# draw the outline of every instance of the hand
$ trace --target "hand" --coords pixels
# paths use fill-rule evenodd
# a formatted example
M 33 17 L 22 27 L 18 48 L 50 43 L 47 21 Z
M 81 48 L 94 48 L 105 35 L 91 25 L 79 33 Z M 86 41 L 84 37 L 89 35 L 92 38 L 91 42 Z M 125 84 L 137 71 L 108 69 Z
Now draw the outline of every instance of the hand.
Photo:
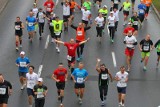
M 10 88 L 9 90 L 9 95 L 13 94 L 12 93 L 12 90 Z
M 91 39 L 89 38 L 86 40 L 89 41 Z
M 65 81 L 67 81 L 67 78 L 65 78 Z
M 56 82 L 60 82 L 60 80 L 56 80 Z
M 98 58 L 97 57 L 97 62 L 100 62 L 102 60 Z
M 139 50 L 142 52 L 142 49 Z
M 76 82 L 76 80 L 72 80 L 74 81 L 75 84 Z
M 43 92 L 43 95 L 46 96 L 46 92 Z

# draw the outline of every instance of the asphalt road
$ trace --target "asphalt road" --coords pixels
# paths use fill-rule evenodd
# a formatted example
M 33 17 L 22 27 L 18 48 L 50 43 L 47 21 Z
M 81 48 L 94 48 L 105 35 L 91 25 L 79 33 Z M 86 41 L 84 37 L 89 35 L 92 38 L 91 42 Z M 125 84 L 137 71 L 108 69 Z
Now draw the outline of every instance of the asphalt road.
M 81 107 L 100 107 L 100 101 L 97 80 L 98 78 L 97 73 L 95 70 L 96 58 L 99 57 L 107 66 L 111 71 L 113 76 L 115 75 L 121 65 L 126 65 L 125 60 L 124 52 L 125 46 L 123 43 L 124 36 L 122 36 L 122 32 L 124 28 L 122 24 L 123 24 L 123 16 L 121 11 L 120 15 L 120 19 L 119 23 L 118 30 L 115 35 L 115 40 L 114 44 L 110 44 L 108 34 L 106 29 L 103 37 L 102 44 L 98 44 L 98 40 L 96 37 L 96 31 L 94 25 L 87 33 L 87 37 L 90 37 L 91 39 L 85 46 L 84 52 L 83 59 L 85 66 L 89 73 L 89 79 L 86 83 L 86 87 L 84 99 Z M 0 68 L 1 68 L 0 72 L 4 74 L 6 80 L 9 80 L 13 85 L 13 93 L 9 100 L 8 107 L 28 107 L 27 97 L 26 90 L 22 91 L 20 89 L 20 85 L 18 77 L 17 68 L 15 65 L 15 61 L 19 54 L 19 53 L 15 51 L 15 44 L 14 27 L 14 23 L 16 16 L 20 16 L 24 23 L 29 10 L 32 6 L 33 0 L 11 0 L 8 4 L 3 12 L 1 13 L 0 18 Z M 140 63 L 140 53 L 137 46 L 136 48 L 135 53 L 132 63 L 132 67 L 131 72 L 129 75 L 129 81 L 127 91 L 126 103 L 126 107 L 157 107 L 160 103 L 159 101 L 160 97 L 160 87 L 159 83 L 160 71 L 156 69 L 156 53 L 154 49 L 149 60 L 148 69 L 146 72 L 143 72 L 143 64 Z M 29 43 L 28 37 L 26 29 L 24 31 L 22 49 L 26 52 L 26 56 L 30 57 L 31 63 L 36 67 L 35 72 L 39 73 L 38 72 L 39 66 L 43 65 L 41 76 L 44 80 L 45 85 L 47 85 L 49 90 L 46 98 L 46 102 L 45 107 L 58 107 L 59 103 L 57 100 L 57 96 L 55 82 L 51 78 L 52 72 L 57 66 L 59 62 L 63 62 L 67 68 L 66 53 L 66 48 L 63 46 L 60 47 L 61 51 L 59 55 L 56 51 L 55 45 L 49 42 L 48 46 L 45 50 L 46 39 L 49 34 L 48 28 L 46 23 L 43 38 L 40 42 L 39 39 L 39 34 L 36 35 L 32 44 Z M 155 43 L 159 38 L 159 33 L 160 23 L 157 18 L 155 14 L 151 8 L 150 14 L 148 20 L 144 21 L 144 24 L 141 30 L 139 30 L 139 34 L 137 38 L 138 42 L 145 37 L 147 33 L 151 34 L 151 38 Z M 74 95 L 73 82 L 69 80 L 66 85 L 65 92 L 64 107 L 79 107 L 75 94 Z M 106 107 L 117 107 L 118 105 L 116 86 L 116 82 L 112 82 L 114 83 L 110 83 L 109 88 Z M 69 32 L 62 35 L 62 40 L 67 41 L 71 38 L 75 38 L 75 31 L 71 28 L 69 28 Z M 81 20 L 81 13 L 77 10 L 74 23 L 77 25 Z M 59 3 L 55 11 L 58 16 L 62 17 L 62 8 Z M 97 10 L 93 7 L 92 11 L 94 19 L 97 15 Z M 115 53 L 116 65 L 114 66 L 113 60 L 112 53 Z M 44 0 L 39 1 L 38 7 L 42 7 Z M 110 2 L 105 0 L 103 3 L 110 7 Z

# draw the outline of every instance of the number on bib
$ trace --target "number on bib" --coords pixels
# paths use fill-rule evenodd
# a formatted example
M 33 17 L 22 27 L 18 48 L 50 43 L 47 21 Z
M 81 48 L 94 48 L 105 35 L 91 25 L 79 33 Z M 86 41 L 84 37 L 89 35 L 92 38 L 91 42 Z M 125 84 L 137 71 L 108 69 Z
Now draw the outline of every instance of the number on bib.
M 82 78 L 77 78 L 77 83 L 83 83 L 84 81 L 84 79 Z
M 68 55 L 67 56 L 67 60 L 71 61 L 72 59 L 72 57 Z
M 5 95 L 6 93 L 6 88 L 0 88 L 0 95 Z
M 37 98 L 43 98 L 44 97 L 43 92 L 37 92 Z
M 108 77 L 108 75 L 106 74 L 102 74 L 101 76 L 102 80 L 106 80 Z

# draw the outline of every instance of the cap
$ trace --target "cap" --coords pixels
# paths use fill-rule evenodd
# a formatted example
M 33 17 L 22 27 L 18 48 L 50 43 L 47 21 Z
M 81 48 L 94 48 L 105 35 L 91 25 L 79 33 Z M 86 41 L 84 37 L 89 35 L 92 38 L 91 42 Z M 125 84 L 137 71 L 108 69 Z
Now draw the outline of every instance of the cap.
M 113 14 L 114 12 L 113 11 L 109 12 Z
M 33 5 L 38 5 L 35 3 L 33 3 Z
M 20 55 L 25 55 L 25 53 L 26 52 L 22 51 L 21 50 Z
M 128 22 L 128 25 L 131 25 L 131 22 Z
M 107 6 L 105 4 L 103 7 L 107 8 Z
M 38 82 L 43 82 L 43 78 L 38 78 Z

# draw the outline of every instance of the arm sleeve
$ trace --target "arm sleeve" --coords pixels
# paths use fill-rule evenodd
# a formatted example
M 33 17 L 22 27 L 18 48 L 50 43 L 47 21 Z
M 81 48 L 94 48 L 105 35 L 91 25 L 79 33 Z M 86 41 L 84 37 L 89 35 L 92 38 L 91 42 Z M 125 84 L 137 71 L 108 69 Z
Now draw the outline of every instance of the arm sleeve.
M 7 82 L 8 85 L 11 90 L 12 88 L 12 86 L 10 82 Z
M 156 48 L 157 46 L 160 42 L 160 40 L 159 40 L 155 43 L 154 47 Z
M 92 27 L 90 26 L 84 28 L 85 31 L 90 29 Z
M 76 26 L 72 25 L 71 26 L 72 28 L 76 30 L 78 28 Z

